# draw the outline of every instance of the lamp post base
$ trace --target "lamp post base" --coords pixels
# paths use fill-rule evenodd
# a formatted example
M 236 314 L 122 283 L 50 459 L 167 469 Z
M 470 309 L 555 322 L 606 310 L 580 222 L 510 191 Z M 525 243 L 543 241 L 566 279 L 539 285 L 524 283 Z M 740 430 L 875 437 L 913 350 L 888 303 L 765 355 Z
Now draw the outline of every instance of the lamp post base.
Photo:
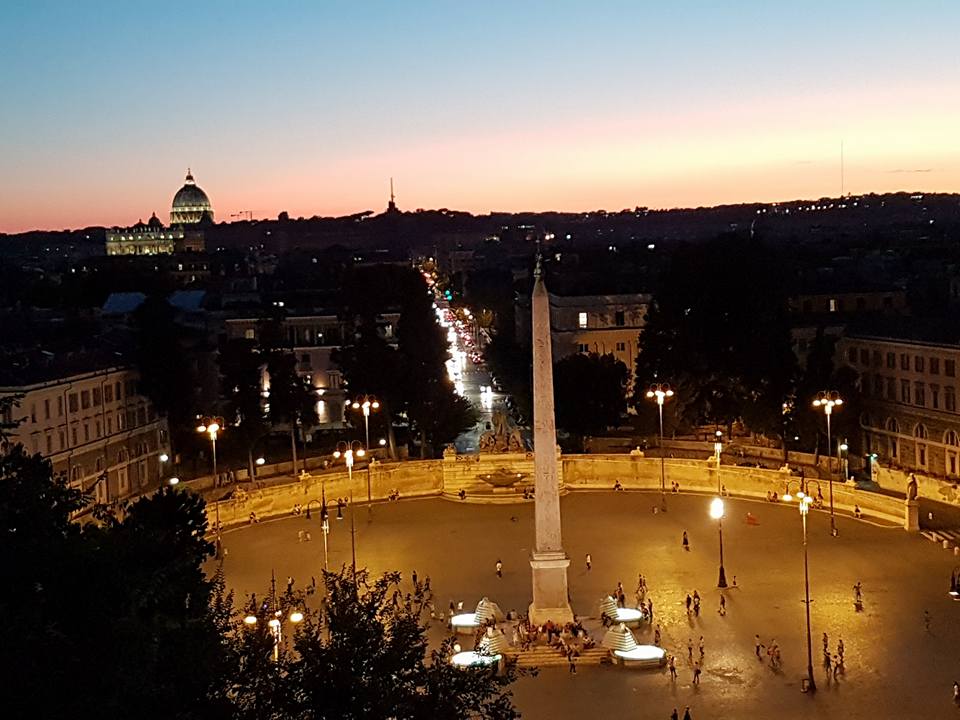
M 719 571 L 718 588 L 727 588 L 728 584 L 726 578 L 724 567 L 721 564 Z

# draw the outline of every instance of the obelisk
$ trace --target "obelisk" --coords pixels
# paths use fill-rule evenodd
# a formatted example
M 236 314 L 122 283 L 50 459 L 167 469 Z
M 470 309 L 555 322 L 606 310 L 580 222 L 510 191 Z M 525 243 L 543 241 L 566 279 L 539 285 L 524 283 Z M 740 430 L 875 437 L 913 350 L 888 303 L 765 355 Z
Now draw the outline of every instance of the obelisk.
M 535 544 L 531 559 L 533 600 L 529 609 L 530 622 L 541 624 L 549 620 L 562 624 L 573 621 L 573 614 L 568 600 L 567 571 L 570 562 L 562 547 L 558 465 L 555 422 L 549 299 L 542 275 L 541 258 L 538 253 L 532 299 L 533 391 L 535 505 Z

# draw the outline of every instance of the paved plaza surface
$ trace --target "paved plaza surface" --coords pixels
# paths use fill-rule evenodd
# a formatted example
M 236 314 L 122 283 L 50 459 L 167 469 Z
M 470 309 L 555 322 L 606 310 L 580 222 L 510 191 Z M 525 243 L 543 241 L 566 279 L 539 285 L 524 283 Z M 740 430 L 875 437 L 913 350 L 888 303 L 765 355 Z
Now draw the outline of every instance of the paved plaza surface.
M 665 648 L 678 656 L 679 678 L 672 684 L 667 672 L 604 666 L 582 667 L 576 675 L 552 667 L 514 686 L 517 704 L 528 718 L 668 718 L 672 707 L 690 705 L 693 718 L 960 718 L 951 700 L 952 682 L 960 677 L 960 604 L 947 596 L 950 574 L 957 563 L 953 555 L 918 535 L 846 517 L 838 518 L 839 538 L 829 537 L 829 514 L 813 511 L 809 517 L 813 650 L 818 692 L 811 696 L 799 692 L 806 661 L 800 516 L 795 505 L 729 499 L 723 529 L 726 575 L 739 586 L 726 590 L 727 615 L 719 615 L 717 525 L 708 517 L 709 496 L 681 494 L 668 496 L 668 513 L 652 514 L 656 493 L 575 493 L 562 498 L 564 546 L 571 559 L 569 578 L 573 610 L 583 616 L 598 616 L 598 600 L 622 581 L 631 602 L 639 571 L 645 575 Z M 481 505 L 430 499 L 355 507 L 357 560 L 376 574 L 391 568 L 431 577 L 438 610 L 454 599 L 470 609 L 485 594 L 505 610 L 525 611 L 530 599 L 529 556 L 533 539 L 533 505 Z M 323 542 L 317 513 L 312 520 L 300 517 L 268 521 L 224 533 L 226 579 L 239 598 L 254 591 L 263 596 L 273 569 L 280 585 L 291 575 L 301 587 L 323 568 Z M 351 562 L 349 510 L 341 522 L 331 520 L 329 559 L 332 567 Z M 822 633 L 828 633 L 832 653 L 841 635 L 845 644 L 845 673 L 829 681 L 822 667 Z M 695 645 L 702 634 L 706 648 L 702 684 L 694 687 L 685 644 L 689 637 Z M 754 655 L 754 633 L 767 645 L 774 638 L 782 650 L 783 668 L 776 672 Z M 700 617 L 687 616 L 684 596 L 696 588 L 704 598 Z M 859 580 L 863 587 L 863 611 L 854 608 L 852 586 Z M 297 543 L 299 529 L 310 530 L 313 542 Z M 680 535 L 689 533 L 692 550 L 683 552 Z M 639 629 L 638 640 L 652 641 L 652 630 Z M 504 578 L 496 578 L 495 561 L 503 561 Z M 591 552 L 594 568 L 587 572 L 583 558 Z M 748 510 L 759 520 L 758 526 L 745 523 Z M 929 633 L 924 627 L 924 609 L 932 616 Z M 437 622 L 434 634 L 440 638 L 444 624 Z

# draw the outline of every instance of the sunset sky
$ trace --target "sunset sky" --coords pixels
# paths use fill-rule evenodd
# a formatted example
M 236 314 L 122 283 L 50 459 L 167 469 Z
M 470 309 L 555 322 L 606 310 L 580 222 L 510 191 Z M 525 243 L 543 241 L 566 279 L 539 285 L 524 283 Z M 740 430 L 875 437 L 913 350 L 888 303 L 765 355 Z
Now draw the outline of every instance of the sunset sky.
M 850 192 L 912 190 L 960 192 L 960 1 L 806 2 L 562 2 L 384 2 L 352 1 L 190 2 L 6 0 L 0 11 L 0 231 L 131 224 L 155 211 L 164 221 L 188 166 L 210 197 L 219 221 L 245 209 L 256 217 L 337 215 L 384 208 L 392 175 L 400 209 L 449 207 L 474 212 L 689 206 L 820 197 L 840 193 L 840 142 L 845 146 L 845 189 Z

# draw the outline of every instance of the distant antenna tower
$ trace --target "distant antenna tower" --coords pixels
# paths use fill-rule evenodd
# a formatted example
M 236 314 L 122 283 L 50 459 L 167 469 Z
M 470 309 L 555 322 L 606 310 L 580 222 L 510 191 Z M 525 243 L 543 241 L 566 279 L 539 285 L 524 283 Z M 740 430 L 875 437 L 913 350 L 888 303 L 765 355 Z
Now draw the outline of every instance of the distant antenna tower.
M 390 199 L 388 204 L 387 213 L 394 213 L 398 212 L 398 210 L 395 201 L 393 179 L 391 176 L 390 181 Z
M 840 197 L 843 198 L 845 189 L 844 184 L 844 143 L 841 138 L 840 145 L 840 172 L 841 190 Z

